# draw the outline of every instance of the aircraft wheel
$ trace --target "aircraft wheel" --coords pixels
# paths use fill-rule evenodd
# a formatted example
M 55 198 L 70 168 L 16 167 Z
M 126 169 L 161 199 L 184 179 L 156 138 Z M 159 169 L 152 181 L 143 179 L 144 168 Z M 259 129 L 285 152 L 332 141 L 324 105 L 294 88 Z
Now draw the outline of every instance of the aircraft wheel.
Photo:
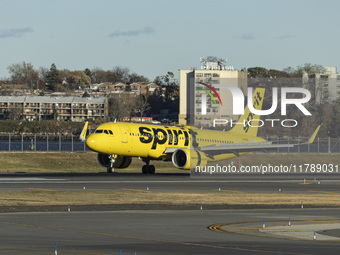
M 143 175 L 144 174 L 148 174 L 149 172 L 148 166 L 147 165 L 143 165 L 142 170 Z
M 154 174 L 155 172 L 155 166 L 153 165 L 149 165 L 149 170 L 148 168 L 149 172 L 148 170 L 149 174 Z
M 107 167 L 107 173 L 112 173 L 113 172 L 113 168 L 111 167 Z

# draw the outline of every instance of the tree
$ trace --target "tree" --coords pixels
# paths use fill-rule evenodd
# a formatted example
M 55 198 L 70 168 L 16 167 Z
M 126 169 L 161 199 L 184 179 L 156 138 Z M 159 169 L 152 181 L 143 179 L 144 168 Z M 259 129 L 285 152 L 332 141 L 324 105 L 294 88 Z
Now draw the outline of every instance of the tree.
M 140 114 L 141 119 L 140 120 L 142 123 L 142 119 L 144 112 L 150 110 L 150 104 L 149 104 L 144 96 L 145 95 L 140 95 L 136 103 L 136 105 L 135 112 Z
M 324 71 L 324 67 L 321 65 L 314 64 L 314 65 L 310 63 L 306 63 L 303 65 L 301 65 L 296 68 L 288 67 L 283 70 L 284 72 L 288 73 L 291 78 L 296 77 L 301 78 L 304 72 L 305 73 L 312 74 L 319 73 L 323 73 Z
M 85 91 L 82 97 L 90 97 L 89 93 L 86 91 Z
M 33 90 L 33 86 L 34 84 L 38 84 L 39 78 L 39 73 L 36 71 L 31 63 L 27 63 L 24 61 L 21 63 L 13 64 L 8 67 L 9 73 L 11 74 L 11 78 L 12 82 L 17 83 L 23 83 L 28 86 Z
M 56 85 L 61 83 L 62 81 L 60 74 L 54 63 L 51 66 L 50 70 L 47 72 L 46 77 L 46 83 L 53 89 L 51 90 L 57 91 L 54 88 Z
M 110 82 L 114 83 L 119 82 L 128 82 L 129 76 L 129 75 L 130 70 L 128 69 L 130 68 L 117 66 L 113 68 L 111 72 Z
M 125 117 L 130 117 L 134 111 L 136 104 L 136 99 L 135 95 L 131 94 L 124 93 L 120 94 L 116 94 L 112 95 L 109 99 L 109 116 L 111 120 L 117 119 L 116 120 L 120 121 Z
M 247 69 L 248 73 L 248 77 L 251 78 L 265 78 L 269 77 L 269 74 L 267 69 L 262 67 L 252 67 Z
M 157 76 L 154 81 L 157 85 L 162 85 L 160 86 L 165 87 L 165 92 L 164 96 L 166 104 L 167 103 L 176 100 L 179 96 L 179 86 L 178 82 L 174 79 L 174 75 L 173 72 L 167 72 L 167 74 L 162 76 Z
M 90 69 L 86 68 L 84 71 L 85 74 L 89 77 L 90 77 L 91 81 L 92 84 L 92 73 Z
M 77 89 L 80 87 L 83 89 L 87 87 L 91 82 L 91 78 L 87 75 L 86 75 L 84 71 L 69 71 L 65 74 L 66 76 L 66 80 L 72 89 Z
M 150 80 L 142 75 L 138 75 L 137 73 L 133 73 L 128 75 L 128 79 L 127 83 L 130 84 L 136 82 L 148 83 L 149 81 Z

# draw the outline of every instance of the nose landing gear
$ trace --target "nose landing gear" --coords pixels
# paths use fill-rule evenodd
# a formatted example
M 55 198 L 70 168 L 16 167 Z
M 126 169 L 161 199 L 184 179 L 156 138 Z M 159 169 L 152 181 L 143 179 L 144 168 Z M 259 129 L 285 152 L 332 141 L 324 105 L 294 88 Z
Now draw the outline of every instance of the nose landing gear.
M 110 155 L 109 156 L 110 161 L 110 165 L 111 166 L 107 167 L 107 173 L 111 173 L 114 172 L 113 164 L 115 163 L 115 156 L 116 155 L 112 154 Z

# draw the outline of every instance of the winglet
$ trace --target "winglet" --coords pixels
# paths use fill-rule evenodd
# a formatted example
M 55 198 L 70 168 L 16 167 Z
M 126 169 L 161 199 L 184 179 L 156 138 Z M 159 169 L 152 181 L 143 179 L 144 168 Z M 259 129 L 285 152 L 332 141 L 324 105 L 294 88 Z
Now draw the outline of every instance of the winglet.
M 308 141 L 308 145 L 309 144 L 313 143 L 318 132 L 321 126 L 322 125 L 319 125 L 313 134 Z
M 79 138 L 81 141 L 85 141 L 86 139 L 87 130 L 88 126 L 88 121 L 86 121 L 86 122 L 81 133 Z

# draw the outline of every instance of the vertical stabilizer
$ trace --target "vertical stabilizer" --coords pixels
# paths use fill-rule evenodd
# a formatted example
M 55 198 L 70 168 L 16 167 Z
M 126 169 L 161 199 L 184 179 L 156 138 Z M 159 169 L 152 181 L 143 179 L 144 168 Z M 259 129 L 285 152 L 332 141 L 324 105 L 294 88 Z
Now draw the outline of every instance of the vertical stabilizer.
M 250 136 L 257 136 L 258 126 L 262 125 L 261 124 L 259 120 L 260 119 L 260 115 L 255 114 L 251 112 L 250 111 L 248 105 L 247 105 L 245 109 L 244 113 L 239 119 L 236 124 L 230 131 L 230 132 L 249 135 Z M 263 88 L 256 88 L 255 91 L 252 96 L 252 104 L 255 110 L 262 110 L 262 108 L 264 97 L 265 89 Z

